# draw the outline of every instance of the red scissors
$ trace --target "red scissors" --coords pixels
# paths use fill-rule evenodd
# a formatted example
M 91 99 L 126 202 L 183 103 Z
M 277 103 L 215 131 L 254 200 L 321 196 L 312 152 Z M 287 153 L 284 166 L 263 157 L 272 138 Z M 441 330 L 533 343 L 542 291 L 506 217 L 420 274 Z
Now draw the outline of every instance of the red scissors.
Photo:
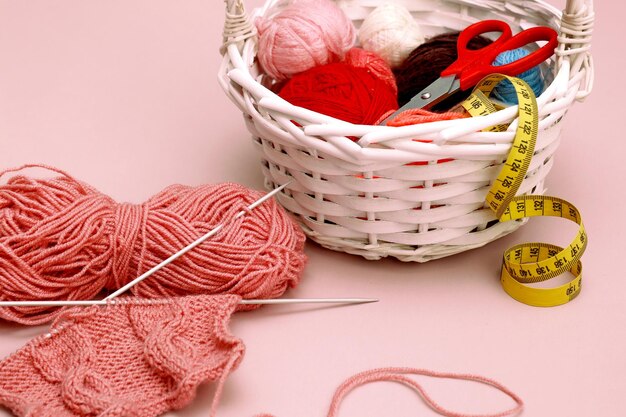
M 416 95 L 407 103 L 381 123 L 383 125 L 403 111 L 414 108 L 430 108 L 460 90 L 466 90 L 473 87 L 483 78 L 494 73 L 500 73 L 511 76 L 517 75 L 534 67 L 552 56 L 557 45 L 557 32 L 551 28 L 542 26 L 530 28 L 512 36 L 511 28 L 506 22 L 498 20 L 484 20 L 471 25 L 460 33 L 457 42 L 458 59 L 443 71 L 438 79 Z M 493 61 L 502 52 L 519 48 L 538 41 L 547 41 L 545 45 L 519 60 L 500 66 L 492 66 Z M 501 32 L 499 38 L 489 45 L 477 50 L 471 50 L 466 47 L 471 39 L 489 32 Z

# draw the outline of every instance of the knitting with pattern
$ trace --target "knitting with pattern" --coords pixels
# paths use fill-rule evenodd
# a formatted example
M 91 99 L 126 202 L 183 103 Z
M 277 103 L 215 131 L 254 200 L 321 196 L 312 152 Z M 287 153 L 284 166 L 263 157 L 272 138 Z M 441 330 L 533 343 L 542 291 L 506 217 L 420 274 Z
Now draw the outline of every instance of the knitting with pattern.
M 19 417 L 151 417 L 186 406 L 194 399 L 198 385 L 205 382 L 216 382 L 217 386 L 211 415 L 214 415 L 224 381 L 230 372 L 238 366 L 244 354 L 243 342 L 230 334 L 227 325 L 241 298 L 236 295 L 200 296 L 148 300 L 132 297 L 116 300 L 115 304 L 65 310 L 56 320 L 50 333 L 37 338 L 0 363 L 0 405 L 8 408 Z

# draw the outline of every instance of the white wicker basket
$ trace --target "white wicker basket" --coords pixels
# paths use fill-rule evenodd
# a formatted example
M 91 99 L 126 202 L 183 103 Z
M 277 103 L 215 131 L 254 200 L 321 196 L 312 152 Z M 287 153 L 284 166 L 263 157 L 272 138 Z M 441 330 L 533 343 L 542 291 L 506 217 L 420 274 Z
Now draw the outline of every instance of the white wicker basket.
M 522 222 L 498 223 L 484 204 L 486 194 L 510 148 L 516 125 L 517 107 L 510 107 L 488 116 L 399 127 L 355 125 L 291 105 L 263 86 L 265 79 L 256 62 L 257 37 L 252 20 L 280 2 L 270 0 L 248 18 L 241 0 L 226 0 L 227 13 L 224 34 L 223 61 L 219 73 L 219 80 L 226 93 L 244 114 L 246 123 L 261 157 L 266 186 L 273 187 L 294 180 L 278 197 L 281 204 L 295 216 L 309 237 L 325 247 L 374 259 L 392 256 L 404 261 L 427 261 L 481 246 L 518 228 Z M 564 13 L 539 0 L 395 0 L 408 8 L 427 36 L 451 30 L 460 30 L 477 21 L 490 18 L 508 21 L 514 32 L 536 25 L 548 25 L 560 32 L 558 49 L 554 60 L 549 63 L 550 83 L 538 99 L 540 116 L 538 140 L 534 158 L 519 192 L 542 194 L 544 180 L 552 165 L 553 155 L 559 144 L 562 118 L 574 101 L 583 99 L 592 89 L 593 67 L 589 51 L 594 17 L 592 0 L 568 0 Z M 357 25 L 381 2 L 372 0 L 337 0 L 338 4 Z M 506 132 L 481 132 L 485 127 L 514 121 Z M 412 138 L 431 139 L 432 143 L 416 142 Z M 425 165 L 406 165 L 416 161 L 426 161 Z M 454 158 L 451 162 L 437 163 L 442 158 Z M 346 136 L 361 138 L 356 143 Z

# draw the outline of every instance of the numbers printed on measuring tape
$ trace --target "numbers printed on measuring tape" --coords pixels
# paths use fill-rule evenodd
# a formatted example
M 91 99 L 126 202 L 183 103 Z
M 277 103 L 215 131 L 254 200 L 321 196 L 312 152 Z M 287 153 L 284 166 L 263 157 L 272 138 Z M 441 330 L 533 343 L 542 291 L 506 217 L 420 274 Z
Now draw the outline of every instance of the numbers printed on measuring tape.
M 507 78 L 515 88 L 519 105 L 517 130 L 508 156 L 486 197 L 486 202 L 501 222 L 541 216 L 558 217 L 572 221 L 580 225 L 577 234 L 571 244 L 564 248 L 546 243 L 524 243 L 509 249 L 504 253 L 501 275 L 501 283 L 506 292 L 521 303 L 537 306 L 555 306 L 569 302 L 580 293 L 582 284 L 582 265 L 580 259 L 587 245 L 587 237 L 579 211 L 574 205 L 565 200 L 550 196 L 534 195 L 516 196 L 528 170 L 535 148 L 538 130 L 538 110 L 535 96 L 529 86 L 522 80 L 500 74 L 492 74 L 479 83 L 472 94 L 462 105 L 473 117 L 482 116 L 495 112 L 497 107 L 487 98 L 497 84 Z M 528 285 L 557 277 L 568 272 L 575 277 L 566 284 L 551 288 L 539 288 Z M 485 131 L 500 132 L 507 129 L 507 125 L 498 125 L 485 129 Z

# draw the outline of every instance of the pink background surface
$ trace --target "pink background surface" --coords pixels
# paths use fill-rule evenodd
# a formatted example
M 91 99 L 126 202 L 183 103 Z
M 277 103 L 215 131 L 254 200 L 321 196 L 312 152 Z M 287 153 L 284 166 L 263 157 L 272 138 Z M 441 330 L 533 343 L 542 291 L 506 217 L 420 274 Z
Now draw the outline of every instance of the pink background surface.
M 584 257 L 585 283 L 581 296 L 566 306 L 548 309 L 532 308 L 513 301 L 499 288 L 498 275 L 502 250 L 516 243 L 534 240 L 565 244 L 574 236 L 575 227 L 557 220 L 535 219 L 518 232 L 478 250 L 425 264 L 405 264 L 392 260 L 374 262 L 308 245 L 309 264 L 300 287 L 287 294 L 292 297 L 327 297 L 350 296 L 380 297 L 381 303 L 342 308 L 274 307 L 235 316 L 231 330 L 245 341 L 248 353 L 240 369 L 228 381 L 218 416 L 249 416 L 265 411 L 281 416 L 324 416 L 335 386 L 355 372 L 378 366 L 409 366 L 480 374 L 500 380 L 526 400 L 526 416 L 615 417 L 626 414 L 625 377 L 626 313 L 621 254 L 617 244 L 624 233 L 624 164 L 619 160 L 624 150 L 624 87 L 620 78 L 626 66 L 619 28 L 626 8 L 619 2 L 601 1 L 596 6 L 597 20 L 593 49 L 597 67 L 595 91 L 584 104 L 577 104 L 567 116 L 563 141 L 548 183 L 548 192 L 574 202 L 582 210 L 591 243 Z M 10 1 L 0 0 L 0 168 L 41 161 L 61 168 L 119 200 L 140 202 L 171 183 L 199 184 L 206 182 L 236 181 L 258 189 L 263 185 L 258 162 L 240 115 L 216 83 L 224 2 L 213 0 Z M 343 416 L 434 415 L 416 396 L 392 383 L 369 386 L 349 397 L 342 411 Z M 453 382 L 427 381 L 426 385 L 445 406 L 468 412 L 495 410 L 510 404 L 501 394 L 487 388 Z M 0 357 L 9 354 L 46 328 L 23 328 L 0 323 Z M 170 415 L 207 417 L 212 391 L 205 386 L 191 407 Z M 260 5 L 260 0 L 249 0 L 248 6 Z

